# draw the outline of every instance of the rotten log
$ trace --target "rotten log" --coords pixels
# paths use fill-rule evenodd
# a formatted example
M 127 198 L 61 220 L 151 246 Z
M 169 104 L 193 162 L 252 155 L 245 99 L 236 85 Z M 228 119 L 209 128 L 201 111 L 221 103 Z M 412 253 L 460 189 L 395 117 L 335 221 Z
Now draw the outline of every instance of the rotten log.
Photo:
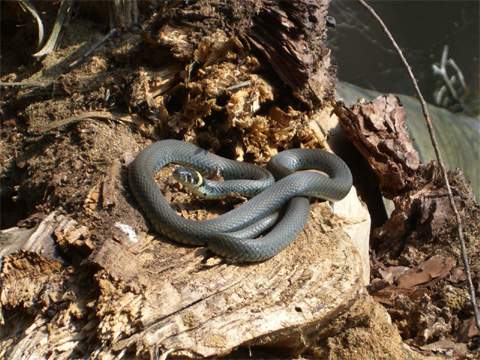
M 273 259 L 257 265 L 241 266 L 225 263 L 200 248 L 188 248 L 142 232 L 135 235 L 127 231 L 105 242 L 93 252 L 81 267 L 63 266 L 57 259 L 45 257 L 35 252 L 24 250 L 5 256 L 2 267 L 0 299 L 6 315 L 4 331 L 12 326 L 11 310 L 20 307 L 37 315 L 28 328 L 35 329 L 27 333 L 20 332 L 2 341 L 0 355 L 14 359 L 13 353 L 25 354 L 32 348 L 41 359 L 54 352 L 57 358 L 69 358 L 79 352 L 116 356 L 128 349 L 134 349 L 137 355 L 156 352 L 189 358 L 226 355 L 239 346 L 269 345 L 290 352 L 301 351 L 304 347 L 303 341 L 350 307 L 363 291 L 361 257 L 343 228 L 339 227 L 328 204 L 317 204 L 313 209 L 309 223 L 294 244 Z M 58 244 L 65 243 L 81 247 L 89 242 L 88 235 L 81 226 L 61 215 L 51 214 L 38 228 L 35 232 L 43 231 L 42 239 L 54 236 Z M 86 289 L 82 274 L 91 272 L 95 269 L 92 289 Z M 100 338 L 88 352 L 82 340 Z M 6 236 L 13 231 L 4 231 L 2 235 Z M 42 341 L 48 335 L 50 342 Z M 20 322 L 17 327 L 28 326 Z M 90 300 L 90 306 L 83 305 Z
M 60 253 L 60 258 L 21 243 L 5 252 L 0 275 L 0 300 L 4 322 L 0 334 L 0 356 L 14 359 L 29 357 L 65 359 L 79 357 L 103 358 L 168 357 L 216 357 L 226 355 L 238 348 L 270 347 L 298 354 L 306 349 L 305 341 L 356 302 L 368 277 L 368 237 L 370 220 L 353 190 L 344 204 L 336 204 L 338 217 L 327 203 L 313 205 L 309 223 L 297 240 L 277 257 L 260 264 L 241 266 L 223 262 L 201 248 L 183 247 L 152 232 L 128 191 L 124 166 L 121 170 L 118 160 L 130 157 L 146 144 L 144 139 L 122 123 L 99 123 L 94 121 L 69 123 L 70 128 L 51 128 L 51 119 L 36 110 L 42 106 L 40 100 L 25 109 L 28 127 L 38 133 L 70 131 L 81 141 L 68 142 L 68 136 L 56 138 L 45 153 L 34 157 L 28 152 L 20 154 L 18 163 L 28 168 L 29 176 L 20 186 L 19 193 L 27 192 L 33 178 L 40 183 L 50 171 L 54 175 L 48 184 L 52 190 L 41 204 L 46 209 L 63 205 L 64 214 L 50 213 L 37 229 Z M 162 136 L 174 136 L 197 142 L 213 150 L 223 151 L 240 161 L 246 158 L 262 163 L 281 149 L 295 146 L 326 147 L 321 118 L 329 115 L 328 103 L 333 100 L 334 78 L 328 50 L 323 43 L 327 0 L 275 1 L 227 1 L 168 2 L 160 15 L 149 20 L 143 37 L 131 37 L 114 55 L 115 62 L 133 63 L 144 55 L 150 61 L 132 71 L 122 88 L 114 82 L 123 75 L 105 54 L 78 70 L 95 69 L 88 76 L 73 78 L 62 74 L 62 91 L 79 93 L 79 109 L 68 97 L 51 99 L 51 105 L 62 102 L 80 113 L 85 93 L 102 103 L 105 95 L 94 86 L 107 88 L 115 101 L 127 101 L 129 107 L 151 121 Z M 199 210 L 197 202 L 170 192 L 176 187 L 163 179 L 163 190 L 182 215 L 201 218 L 215 215 L 223 205 L 211 203 Z M 19 106 L 35 97 L 35 93 L 19 92 L 20 103 L 11 97 L 10 106 Z M 164 55 L 153 70 L 151 51 Z M 21 229 L 3 233 L 10 243 Z M 106 80 L 101 85 L 88 81 L 88 87 L 78 79 L 88 79 Z M 38 243 L 25 232 L 25 243 Z M 46 218 L 55 225 L 45 227 Z M 47 77 L 55 72 L 44 71 Z M 62 156 L 69 161 L 57 161 Z

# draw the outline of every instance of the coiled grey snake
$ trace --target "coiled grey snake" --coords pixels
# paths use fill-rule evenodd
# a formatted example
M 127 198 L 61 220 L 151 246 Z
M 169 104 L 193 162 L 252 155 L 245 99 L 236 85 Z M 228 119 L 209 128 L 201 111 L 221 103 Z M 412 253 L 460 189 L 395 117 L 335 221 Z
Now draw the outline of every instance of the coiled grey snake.
M 319 149 L 296 149 L 286 150 L 274 156 L 267 165 L 268 171 L 261 167 L 252 164 L 230 160 L 211 153 L 195 145 L 177 140 L 163 140 L 152 144 L 142 151 L 129 166 L 129 182 L 131 190 L 147 217 L 158 232 L 181 243 L 206 246 L 215 253 L 239 262 L 255 262 L 265 260 L 277 254 L 295 239 L 306 223 L 310 210 L 309 197 L 316 197 L 336 202 L 346 196 L 352 185 L 352 175 L 346 164 L 335 155 Z M 173 210 L 155 182 L 155 173 L 170 163 L 180 164 L 192 167 L 202 173 L 219 172 L 224 179 L 220 184 L 226 186 L 226 191 L 241 194 L 256 195 L 241 205 L 213 219 L 198 221 L 187 219 L 179 215 Z M 300 171 L 307 169 L 317 169 L 328 175 L 312 171 Z M 267 230 L 263 236 L 256 238 Z

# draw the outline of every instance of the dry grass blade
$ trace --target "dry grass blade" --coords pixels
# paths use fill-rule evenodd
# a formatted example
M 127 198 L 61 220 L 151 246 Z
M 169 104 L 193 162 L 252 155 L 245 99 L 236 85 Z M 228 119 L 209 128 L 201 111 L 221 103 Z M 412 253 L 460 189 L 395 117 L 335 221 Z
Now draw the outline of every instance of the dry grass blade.
M 404 56 L 402 51 L 394 39 L 392 35 L 382 20 L 371 6 L 370 6 L 363 0 L 358 0 L 361 5 L 377 20 L 380 25 L 399 55 L 411 79 L 421 104 L 422 110 L 429 133 L 430 137 L 435 153 L 447 190 L 449 201 L 452 209 L 455 215 L 457 226 L 457 232 L 461 247 L 462 259 L 468 284 L 470 299 L 475 317 L 476 325 L 479 330 L 480 328 L 480 316 L 476 301 L 475 290 L 472 280 L 470 267 L 466 249 L 463 231 L 463 224 L 460 215 L 456 206 L 454 200 L 447 173 L 438 147 L 438 143 L 436 137 L 428 110 L 426 102 L 420 90 L 411 68 Z
M 0 81 L 0 87 L 17 87 L 15 86 L 24 87 L 46 87 L 52 84 L 52 81 L 43 81 L 45 82 L 37 81 L 32 81 L 12 82 L 6 82 Z
M 141 122 L 139 116 L 134 114 L 128 114 L 112 113 L 108 111 L 91 111 L 64 119 L 55 121 L 44 127 L 34 132 L 39 133 L 44 133 L 66 126 L 86 120 L 98 119 L 102 120 L 106 120 L 133 124 Z
M 28 11 L 32 15 L 36 22 L 37 26 L 37 30 L 38 36 L 37 45 L 39 48 L 43 41 L 44 35 L 44 28 L 43 23 L 35 7 L 27 0 L 19 0 L 19 4 L 24 10 Z
M 112 30 L 97 41 L 89 48 L 87 50 L 82 56 L 70 64 L 69 65 L 70 68 L 74 67 L 81 63 L 83 61 L 90 55 L 98 48 L 117 32 L 117 28 L 113 28 Z
M 54 50 L 58 40 L 63 27 L 66 22 L 68 22 L 73 2 L 73 0 L 62 0 L 58 12 L 52 31 L 47 41 L 43 47 L 36 53 L 32 55 L 35 57 L 40 57 L 46 55 L 50 53 Z

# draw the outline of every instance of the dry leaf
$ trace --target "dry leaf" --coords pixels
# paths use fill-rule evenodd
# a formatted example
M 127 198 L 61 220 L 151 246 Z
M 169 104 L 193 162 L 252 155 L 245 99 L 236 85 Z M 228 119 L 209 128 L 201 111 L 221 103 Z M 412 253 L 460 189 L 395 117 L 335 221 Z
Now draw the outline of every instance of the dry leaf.
M 425 284 L 435 279 L 444 277 L 448 274 L 455 264 L 454 258 L 450 257 L 445 257 L 440 255 L 436 255 L 419 265 L 418 269 L 412 269 L 399 277 L 397 286 L 400 288 L 411 288 L 421 284 Z

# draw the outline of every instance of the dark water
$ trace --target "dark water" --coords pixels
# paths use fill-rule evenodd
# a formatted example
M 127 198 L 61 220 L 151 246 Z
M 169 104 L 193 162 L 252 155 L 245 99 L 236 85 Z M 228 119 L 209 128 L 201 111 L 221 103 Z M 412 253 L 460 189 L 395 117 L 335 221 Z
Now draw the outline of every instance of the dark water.
M 457 64 L 463 73 L 470 91 L 466 99 L 467 103 L 478 111 L 480 94 L 480 0 L 462 1 L 382 0 L 369 2 L 387 25 L 402 49 L 414 72 L 422 91 L 429 102 L 433 102 L 433 90 L 439 86 L 437 80 L 433 75 L 431 67 L 433 63 L 439 62 L 444 45 L 449 45 L 449 55 Z M 392 92 L 413 95 L 413 88 L 400 61 L 377 23 L 360 5 L 356 0 L 332 0 L 330 15 L 335 17 L 337 25 L 335 30 L 329 32 L 329 40 L 333 49 L 334 60 L 338 67 L 338 75 L 340 79 L 367 88 L 385 92 Z

